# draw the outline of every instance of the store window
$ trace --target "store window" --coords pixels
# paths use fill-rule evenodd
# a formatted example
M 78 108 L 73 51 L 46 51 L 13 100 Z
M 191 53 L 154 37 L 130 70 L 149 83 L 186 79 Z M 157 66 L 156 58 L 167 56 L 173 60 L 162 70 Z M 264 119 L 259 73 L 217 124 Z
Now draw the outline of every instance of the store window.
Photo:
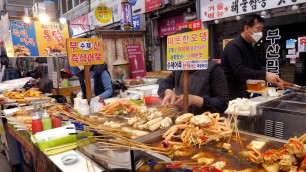
M 288 82 L 295 83 L 299 85 L 306 85 L 306 52 L 297 53 L 297 42 L 293 40 L 298 40 L 299 37 L 306 37 L 306 32 L 305 28 L 306 24 L 306 13 L 298 13 L 289 15 L 266 18 L 265 20 L 263 32 L 263 37 L 258 43 L 254 44 L 256 51 L 257 57 L 259 61 L 263 68 L 266 68 L 267 61 L 266 54 L 267 49 L 271 43 L 266 39 L 268 30 L 274 30 L 278 28 L 280 37 L 276 42 L 280 48 L 278 54 L 279 54 L 278 63 L 279 74 L 282 79 Z M 212 33 L 210 41 L 210 57 L 214 59 L 220 59 L 222 55 L 223 49 L 223 44 L 224 40 L 233 39 L 240 35 L 242 30 L 241 21 L 233 20 L 232 21 L 224 22 L 217 24 L 213 24 L 209 26 Z M 292 40 L 294 45 L 294 46 L 289 48 L 286 46 L 286 42 Z M 290 56 L 297 57 L 294 59 L 288 57 L 292 57 Z
M 71 10 L 79 5 L 83 2 L 85 2 L 85 0 L 65 0 L 63 1 L 62 2 L 62 6 L 63 10 L 62 8 L 63 13 L 67 13 L 66 12 Z

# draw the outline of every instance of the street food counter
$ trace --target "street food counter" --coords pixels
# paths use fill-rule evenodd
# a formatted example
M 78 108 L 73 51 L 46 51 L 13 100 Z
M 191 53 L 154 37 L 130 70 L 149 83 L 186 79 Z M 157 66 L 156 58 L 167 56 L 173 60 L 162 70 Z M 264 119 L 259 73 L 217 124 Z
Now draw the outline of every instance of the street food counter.
M 44 148 L 46 142 L 40 142 L 35 135 L 31 134 L 31 117 L 36 114 L 34 103 L 30 102 L 24 107 L 19 107 L 2 111 L 2 120 L 6 126 L 4 130 L 18 142 L 17 147 L 18 157 L 25 171 L 66 171 L 73 169 L 79 169 L 93 171 L 93 167 L 97 170 L 121 168 L 142 171 L 236 171 L 244 170 L 255 171 L 274 171 L 268 169 L 292 168 L 304 168 L 303 163 L 306 148 L 304 148 L 305 136 L 302 136 L 306 131 L 295 129 L 289 130 L 299 132 L 297 133 L 292 132 L 285 135 L 290 137 L 301 136 L 287 142 L 288 138 L 279 139 L 273 135 L 270 137 L 248 132 L 240 131 L 237 125 L 237 119 L 238 115 L 229 113 L 227 118 L 217 113 L 213 114 L 208 112 L 195 116 L 191 114 L 182 114 L 177 108 L 173 107 L 158 105 L 161 101 L 155 96 L 143 101 L 114 98 L 95 112 L 85 116 L 80 115 L 72 106 L 63 102 L 57 103 L 37 93 L 18 93 L 35 96 L 42 102 L 42 107 L 52 117 L 61 119 L 63 131 L 69 133 L 65 138 L 73 138 L 72 140 Z M 257 104 L 258 119 L 264 119 L 269 117 L 269 111 L 281 113 L 286 107 L 286 103 L 297 104 L 303 103 L 304 95 L 295 93 L 262 103 Z M 77 154 L 80 160 L 70 166 L 64 165 L 60 159 L 70 153 Z M 289 155 L 296 159 L 295 163 L 291 162 L 290 167 L 284 165 L 280 158 L 287 158 L 283 155 Z M 291 111 L 292 115 L 300 116 L 304 113 L 303 109 L 296 108 L 295 112 Z M 270 149 L 275 150 L 270 154 L 277 157 L 272 160 L 266 159 L 264 155 L 268 154 Z M 293 150 L 298 143 L 300 150 L 291 151 L 290 146 Z M 20 96 L 15 93 L 6 93 L 7 96 Z

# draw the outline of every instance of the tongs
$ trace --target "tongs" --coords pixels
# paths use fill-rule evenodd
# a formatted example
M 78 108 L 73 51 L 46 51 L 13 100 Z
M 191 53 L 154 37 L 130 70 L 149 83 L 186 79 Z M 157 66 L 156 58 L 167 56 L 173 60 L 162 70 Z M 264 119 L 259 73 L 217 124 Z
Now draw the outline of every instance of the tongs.
M 284 88 L 290 89 L 295 91 L 302 92 L 306 92 L 306 87 L 304 86 L 302 86 L 295 84 L 289 82 L 283 81 L 284 85 Z

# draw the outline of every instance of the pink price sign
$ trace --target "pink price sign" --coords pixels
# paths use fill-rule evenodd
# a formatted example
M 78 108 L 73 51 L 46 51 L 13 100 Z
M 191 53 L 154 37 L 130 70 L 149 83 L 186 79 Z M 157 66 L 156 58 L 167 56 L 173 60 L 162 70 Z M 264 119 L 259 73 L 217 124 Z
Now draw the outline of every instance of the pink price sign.
M 159 36 L 163 36 L 170 35 L 174 34 L 177 30 L 176 26 L 178 26 L 176 25 L 184 22 L 184 17 L 185 16 L 182 15 L 174 17 L 161 20 L 158 21 L 159 29 Z
M 146 71 L 145 71 L 143 58 L 141 50 L 141 48 L 140 44 L 136 44 L 132 45 L 126 45 L 130 64 L 131 74 L 132 78 L 140 77 L 144 77 L 146 75 Z

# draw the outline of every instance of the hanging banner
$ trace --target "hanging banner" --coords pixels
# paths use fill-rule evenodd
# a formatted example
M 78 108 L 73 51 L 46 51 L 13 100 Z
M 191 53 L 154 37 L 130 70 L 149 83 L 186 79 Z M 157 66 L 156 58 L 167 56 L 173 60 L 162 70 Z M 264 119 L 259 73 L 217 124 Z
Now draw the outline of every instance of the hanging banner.
M 306 52 L 306 37 L 299 37 L 298 40 L 298 52 Z
M 67 25 L 63 25 L 56 22 L 52 22 L 47 24 L 43 24 L 37 21 L 27 24 L 22 21 L 18 20 L 10 20 L 9 22 L 11 31 L 9 35 L 5 40 L 5 44 L 8 57 L 39 57 L 62 56 L 67 56 L 65 41 L 69 37 Z
M 31 137 L 30 133 L 26 130 L 18 130 L 12 126 L 12 125 L 8 123 L 7 125 L 7 129 L 8 133 L 14 137 L 17 141 L 33 155 L 34 155 L 33 146 L 31 139 Z
M 223 51 L 227 43 L 231 41 L 232 40 L 234 39 L 233 38 L 229 39 L 223 39 Z
M 159 9 L 161 4 L 163 0 L 145 0 L 145 12 L 153 11 L 154 10 Z
M 67 55 L 67 51 L 65 43 L 67 38 L 69 38 L 68 29 L 67 25 L 65 24 L 63 25 L 59 23 L 55 22 L 51 22 L 47 24 L 43 24 L 39 22 L 35 22 L 36 37 L 38 44 L 39 57 L 58 56 L 65 56 Z
M 108 7 L 104 5 L 101 5 L 97 7 L 96 8 L 94 12 L 95 18 L 98 22 L 105 24 L 105 23 L 109 23 L 112 18 L 112 10 Z
M 14 57 L 20 57 L 35 56 L 39 56 L 37 42 L 34 22 L 31 22 L 27 24 L 22 21 L 16 20 L 10 20 L 10 25 L 12 38 L 14 53 Z
M 86 14 L 76 19 L 71 21 L 70 23 L 70 27 L 71 27 L 73 31 L 73 35 L 77 35 L 88 31 L 91 29 L 89 27 L 88 14 Z
M 165 19 L 159 20 L 158 23 L 159 32 L 159 36 L 162 36 L 171 35 L 175 33 L 177 29 L 176 30 L 176 25 L 184 22 L 184 16 L 182 15 L 178 16 Z
M 207 29 L 179 34 L 168 36 L 167 41 L 167 70 L 200 70 L 207 69 L 208 65 L 208 30 Z
M 3 143 L 7 150 L 9 150 L 7 142 L 6 135 L 4 127 L 2 120 L 0 120 L 0 139 L 2 143 Z
M 130 62 L 130 66 L 132 78 L 140 77 L 144 77 L 146 75 L 146 71 L 145 70 L 143 58 L 141 50 L 141 46 L 140 44 L 137 44 L 133 45 L 126 45 L 128 54 L 129 62 Z
M 178 31 L 184 28 L 189 28 L 193 30 L 193 31 L 200 30 L 202 29 L 202 25 L 201 20 L 197 20 L 195 21 L 188 22 L 184 23 L 181 23 L 176 25 L 177 31 Z
M 306 1 L 306 0 L 218 0 L 216 1 L 209 1 L 202 4 L 205 4 L 201 6 L 201 17 L 202 21 L 208 21 L 223 18 L 239 15 L 244 14 L 260 11 L 288 6 L 296 4 L 305 3 Z
M 69 65 L 72 66 L 77 66 L 92 65 L 103 64 L 104 62 L 103 56 L 102 39 L 100 38 L 68 38 L 67 41 L 67 46 Z
M 12 38 L 13 37 L 9 36 L 5 39 L 4 44 L 5 42 L 5 49 L 8 57 L 14 57 L 14 50 L 13 45 Z

